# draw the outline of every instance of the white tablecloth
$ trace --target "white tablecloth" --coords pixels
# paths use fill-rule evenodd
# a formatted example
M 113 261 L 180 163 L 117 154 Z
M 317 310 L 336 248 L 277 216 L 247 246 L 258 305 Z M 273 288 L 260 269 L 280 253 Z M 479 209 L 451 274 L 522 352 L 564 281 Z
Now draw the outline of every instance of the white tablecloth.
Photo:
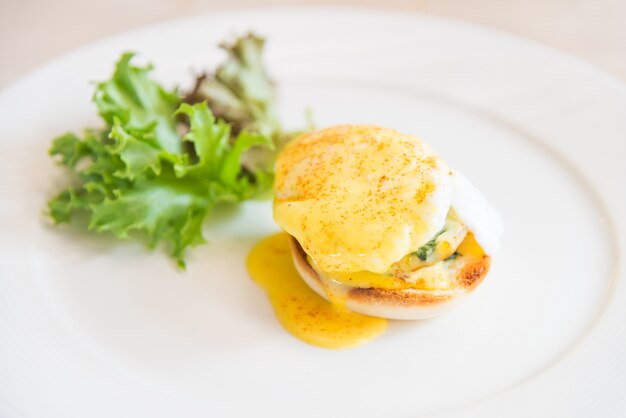
M 565 51 L 593 64 L 626 81 L 626 0 L 380 0 L 346 1 L 266 0 L 0 0 L 0 88 L 61 53 L 98 39 L 146 24 L 218 10 L 283 5 L 328 4 L 349 4 L 390 8 L 425 13 L 478 23 L 533 39 Z

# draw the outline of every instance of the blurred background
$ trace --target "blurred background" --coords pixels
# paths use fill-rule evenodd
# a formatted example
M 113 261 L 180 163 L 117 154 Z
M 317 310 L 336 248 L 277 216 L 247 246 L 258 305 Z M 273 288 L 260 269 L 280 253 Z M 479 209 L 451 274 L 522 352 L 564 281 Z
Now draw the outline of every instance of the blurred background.
M 300 0 L 0 0 L 0 88 L 59 54 L 98 39 L 140 26 L 170 19 L 222 10 L 256 7 L 315 5 L 345 5 L 377 7 L 436 15 L 480 24 L 529 38 L 572 54 L 626 81 L 626 0 L 364 0 L 360 1 Z

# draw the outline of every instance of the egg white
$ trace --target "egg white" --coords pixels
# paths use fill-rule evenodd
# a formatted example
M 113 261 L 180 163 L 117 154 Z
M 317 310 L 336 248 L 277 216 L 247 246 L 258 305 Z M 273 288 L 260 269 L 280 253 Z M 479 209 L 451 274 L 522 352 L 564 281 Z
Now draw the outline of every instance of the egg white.
M 449 178 L 452 189 L 452 198 L 451 207 L 455 210 L 458 217 L 474 235 L 475 238 L 487 255 L 494 255 L 498 250 L 500 246 L 500 240 L 503 230 L 503 221 L 499 214 L 488 202 L 486 198 L 481 191 L 474 186 L 466 177 L 457 171 L 453 171 Z

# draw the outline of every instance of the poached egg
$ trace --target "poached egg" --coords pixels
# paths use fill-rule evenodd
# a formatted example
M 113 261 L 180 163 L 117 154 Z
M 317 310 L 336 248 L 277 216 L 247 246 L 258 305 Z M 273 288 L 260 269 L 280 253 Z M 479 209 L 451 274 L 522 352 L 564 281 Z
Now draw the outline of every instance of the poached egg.
M 423 141 L 413 136 L 390 129 L 366 125 L 342 125 L 302 135 L 287 145 L 277 160 L 274 209 L 274 218 L 277 224 L 297 240 L 319 269 L 328 273 L 365 271 L 382 274 L 407 255 L 416 251 L 434 237 L 444 226 L 451 209 L 455 210 L 459 219 L 472 230 L 477 241 L 489 256 L 498 249 L 502 223 L 497 213 L 490 207 L 482 194 L 463 175 L 450 169 L 440 157 Z

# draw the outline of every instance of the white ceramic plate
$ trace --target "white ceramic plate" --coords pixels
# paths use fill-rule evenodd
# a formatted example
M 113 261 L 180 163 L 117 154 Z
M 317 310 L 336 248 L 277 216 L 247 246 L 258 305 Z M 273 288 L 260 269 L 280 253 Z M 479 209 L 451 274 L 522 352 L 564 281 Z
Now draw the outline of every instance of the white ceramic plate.
M 64 56 L 2 91 L 0 103 L 0 417 L 225 417 L 229 416 L 340 417 L 479 416 L 483 417 L 626 416 L 626 290 L 618 267 L 625 262 L 626 92 L 625 85 L 567 56 L 532 43 L 475 26 L 426 17 L 373 10 L 309 8 L 225 13 L 172 22 L 119 36 Z M 205 227 L 210 243 L 191 252 L 186 273 L 179 272 L 162 252 L 149 253 L 139 245 L 49 225 L 41 214 L 46 202 L 66 180 L 45 153 L 53 136 L 97 123 L 90 82 L 106 78 L 121 51 L 134 50 L 157 66 L 155 76 L 168 83 L 191 83 L 191 70 L 211 66 L 223 56 L 212 48 L 220 39 L 250 29 L 268 36 L 267 65 L 281 87 L 282 118 L 293 127 L 303 124 L 303 108 L 312 106 L 318 126 L 349 122 L 377 123 L 419 135 L 431 143 L 448 162 L 471 178 L 502 213 L 506 226 L 503 246 L 485 283 L 465 304 L 441 319 L 414 323 L 393 323 L 385 336 L 356 350 L 329 351 L 305 345 L 285 332 L 275 319 L 264 293 L 247 277 L 243 260 L 259 238 L 274 231 L 269 202 L 245 204 L 237 214 L 221 214 Z

